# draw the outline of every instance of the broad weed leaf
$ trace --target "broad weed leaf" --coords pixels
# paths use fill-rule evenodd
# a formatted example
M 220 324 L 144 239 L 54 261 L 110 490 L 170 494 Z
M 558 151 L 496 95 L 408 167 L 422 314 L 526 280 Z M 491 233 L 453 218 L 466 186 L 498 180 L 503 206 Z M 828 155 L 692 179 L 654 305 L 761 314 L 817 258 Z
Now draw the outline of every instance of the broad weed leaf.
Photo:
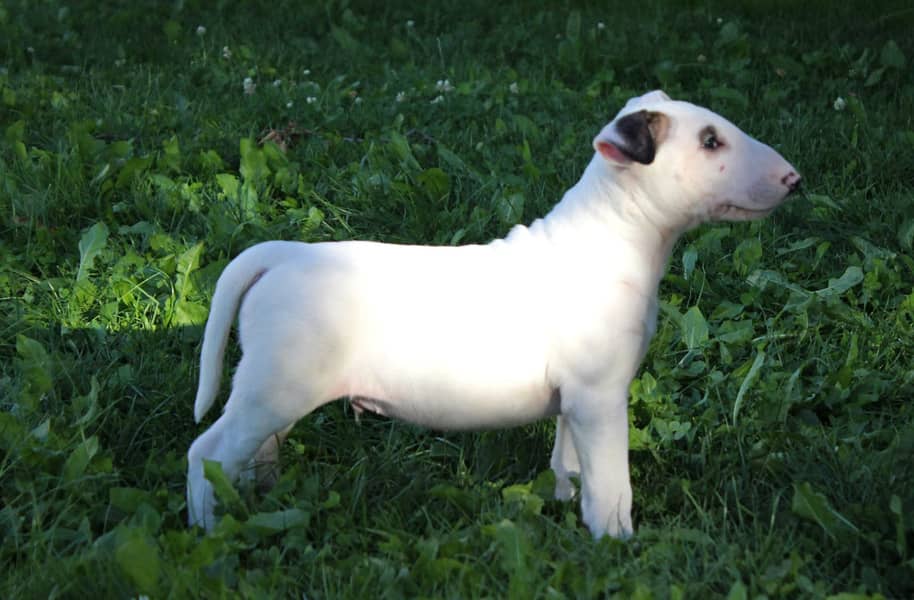
M 833 538 L 847 531 L 858 532 L 857 528 L 849 521 L 832 507 L 825 496 L 817 491 L 807 482 L 793 484 L 794 492 L 791 509 L 797 516 L 816 523 L 821 526 L 828 535 Z
M 896 550 L 901 557 L 907 557 L 907 538 L 905 532 L 904 516 L 902 510 L 902 503 L 901 498 L 897 495 L 893 494 L 890 499 L 889 507 L 891 513 L 896 517 Z
M 733 258 L 737 273 L 743 276 L 747 275 L 751 269 L 755 268 L 763 256 L 763 252 L 761 242 L 756 238 L 748 238 L 740 243 L 735 250 L 733 254 Z
M 177 173 L 181 172 L 181 154 L 179 142 L 175 135 L 163 142 L 163 154 L 160 160 L 160 166 L 170 171 Z
M 106 247 L 109 231 L 106 225 L 102 222 L 98 222 L 83 233 L 78 246 L 80 254 L 80 261 L 77 273 L 76 280 L 81 281 L 87 278 L 97 256 Z
M 332 26 L 331 29 L 331 34 L 335 41 L 344 49 L 351 52 L 356 52 L 360 50 L 361 44 L 348 31 L 340 27 Z
M 898 239 L 900 244 L 906 249 L 910 251 L 914 248 L 914 219 L 908 219 L 898 228 Z
M 149 593 L 154 592 L 158 581 L 161 569 L 159 552 L 155 544 L 144 531 L 138 528 L 123 529 L 115 551 L 115 561 L 122 570 L 134 583 L 140 591 Z
M 241 506 L 242 502 L 240 496 L 224 472 L 221 463 L 217 461 L 209 460 L 204 459 L 204 476 L 213 486 L 216 496 L 225 504 L 231 506 Z
M 329 510 L 335 508 L 340 505 L 341 498 L 339 493 L 334 490 L 330 490 L 328 497 L 322 504 L 321 502 L 321 508 Z
M 582 18 L 580 11 L 575 10 L 571 11 L 566 21 L 566 37 L 571 40 L 576 40 L 581 36 Z
M 682 257 L 683 267 L 683 278 L 688 281 L 697 263 L 698 253 L 693 245 L 689 245 L 685 250 Z
M 745 584 L 741 580 L 737 580 L 731 587 L 727 596 L 727 600 L 746 600 L 748 597 L 748 593 Z
M 419 174 L 417 181 L 421 188 L 425 190 L 431 200 L 438 201 L 442 199 L 450 190 L 450 183 L 447 174 L 441 169 L 437 167 L 432 167 Z
M 709 328 L 705 318 L 697 306 L 693 306 L 684 315 L 681 323 L 683 338 L 689 350 L 697 350 L 706 344 L 709 338 Z
M 880 61 L 883 66 L 886 67 L 900 70 L 905 68 L 906 62 L 906 58 L 903 52 L 894 40 L 888 40 L 882 48 L 880 56 Z
M 525 532 L 509 519 L 504 519 L 497 524 L 485 526 L 482 531 L 495 539 L 498 545 L 503 569 L 510 575 L 509 592 L 508 598 L 530 598 L 529 586 L 532 575 L 527 565 L 528 557 L 530 553 L 530 541 Z
M 73 481 L 84 473 L 90 462 L 97 452 L 99 446 L 97 436 L 93 436 L 85 440 L 74 449 L 64 464 L 62 472 L 64 481 L 69 482 Z
M 746 109 L 750 104 L 748 96 L 736 89 L 723 86 L 719 86 L 710 89 L 709 92 L 713 98 L 723 100 L 730 101 L 741 108 Z
M 193 271 L 197 270 L 203 249 L 203 243 L 199 242 L 182 253 L 177 260 L 177 267 L 178 279 L 175 284 L 178 293 L 185 296 L 193 290 L 190 284 L 190 276 Z
M 134 157 L 130 158 L 126 161 L 118 172 L 114 187 L 117 189 L 126 188 L 142 173 L 146 171 L 151 165 L 153 161 L 152 157 L 145 156 L 143 157 Z
M 246 520 L 245 525 L 258 533 L 266 535 L 278 533 L 293 528 L 306 526 L 310 519 L 310 514 L 305 511 L 295 508 L 286 510 L 256 513 Z
M 437 151 L 439 159 L 452 171 L 456 174 L 460 174 L 467 173 L 477 180 L 481 179 L 478 173 L 469 168 L 465 162 L 455 153 L 442 144 L 438 144 Z
M 12 143 L 17 141 L 21 141 L 24 139 L 25 127 L 25 120 L 17 120 L 5 129 L 5 138 L 7 142 Z
M 151 495 L 148 491 L 141 489 L 129 487 L 113 487 L 109 489 L 109 503 L 114 507 L 126 513 L 131 514 L 135 512 L 141 504 L 149 502 Z
M 829 279 L 828 287 L 822 289 L 814 292 L 821 297 L 828 298 L 841 296 L 851 288 L 861 283 L 864 279 L 864 275 L 860 267 L 856 266 L 849 266 L 842 275 L 842 276 L 836 279 Z
M 170 322 L 174 325 L 196 325 L 205 323 L 208 312 L 207 307 L 200 304 L 183 300 L 179 300 L 174 306 L 172 317 Z
M 555 472 L 551 469 L 545 469 L 539 473 L 535 479 L 531 483 L 531 492 L 536 495 L 545 500 L 549 500 L 554 498 L 555 482 Z
M 389 131 L 390 141 L 390 147 L 401 162 L 405 166 L 411 171 L 414 172 L 421 170 L 421 167 L 414 156 L 409 142 L 406 137 L 399 133 L 394 131 Z
M 499 195 L 496 201 L 495 211 L 502 223 L 506 225 L 513 225 L 519 223 L 523 216 L 525 201 L 523 194 L 517 192 L 509 195 Z
M 220 173 L 215 175 L 215 179 L 223 194 L 225 199 L 231 201 L 237 199 L 240 183 L 237 177 L 228 173 Z
M 95 417 L 98 411 L 98 396 L 100 387 L 96 376 L 92 375 L 90 381 L 90 389 L 87 395 L 78 397 L 74 400 L 73 405 L 80 417 L 76 422 L 77 425 L 83 426 L 91 422 Z
M 736 426 L 743 402 L 746 394 L 752 386 L 758 375 L 759 371 L 764 363 L 766 355 L 764 351 L 759 350 L 756 355 L 750 367 L 739 388 L 734 404 L 732 418 L 734 426 Z
M 178 325 L 189 325 L 202 323 L 206 318 L 207 310 L 204 306 L 187 300 L 187 296 L 195 290 L 190 275 L 197 270 L 204 245 L 201 241 L 185 251 L 178 257 L 176 266 L 177 276 L 175 282 L 175 288 L 177 295 L 170 318 L 170 323 Z
M 452 485 L 440 483 L 434 486 L 428 490 L 429 496 L 447 501 L 464 510 L 471 511 L 476 511 L 479 499 L 477 495 L 460 489 Z
M 264 152 L 256 146 L 255 142 L 250 138 L 244 138 L 240 140 L 240 152 L 241 156 L 240 171 L 241 176 L 244 181 L 256 185 L 265 182 L 270 172 Z
M 524 512 L 531 514 L 539 514 L 544 504 L 543 498 L 531 492 L 532 487 L 532 483 L 511 485 L 502 490 L 502 495 L 505 502 L 510 503 L 517 503 L 523 505 Z
M 727 321 L 722 323 L 718 331 L 715 336 L 715 340 L 728 344 L 749 342 L 754 334 L 754 325 L 751 319 L 736 321 Z
M 18 357 L 17 365 L 23 375 L 24 381 L 22 400 L 32 408 L 41 396 L 51 390 L 52 384 L 51 360 L 46 350 L 40 342 L 19 334 L 16 338 L 16 350 Z

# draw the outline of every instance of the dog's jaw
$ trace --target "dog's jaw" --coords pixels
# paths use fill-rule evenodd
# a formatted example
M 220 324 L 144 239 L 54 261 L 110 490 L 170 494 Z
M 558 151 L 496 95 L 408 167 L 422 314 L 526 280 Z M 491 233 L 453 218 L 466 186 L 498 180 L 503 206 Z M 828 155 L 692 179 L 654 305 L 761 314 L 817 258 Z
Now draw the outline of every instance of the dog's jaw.
M 741 221 L 749 221 L 762 219 L 773 213 L 776 207 L 765 209 L 749 209 L 740 207 L 734 204 L 726 203 L 720 205 L 711 212 L 709 221 L 730 221 L 734 222 Z

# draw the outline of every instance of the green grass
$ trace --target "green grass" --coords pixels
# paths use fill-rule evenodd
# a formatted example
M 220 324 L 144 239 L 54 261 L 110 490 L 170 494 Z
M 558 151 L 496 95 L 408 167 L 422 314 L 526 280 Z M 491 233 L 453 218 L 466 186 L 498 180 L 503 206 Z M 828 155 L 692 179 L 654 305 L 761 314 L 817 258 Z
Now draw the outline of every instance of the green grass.
M 914 42 L 914 13 L 907 2 L 641 2 L 607 7 L 471 2 L 423 6 L 405 2 L 255 2 L 93 3 L 0 1 L 0 596 L 5 597 L 420 597 L 853 598 L 914 596 Z M 265 497 L 244 489 L 210 537 L 184 527 L 184 452 L 200 430 L 191 419 L 201 327 L 219 270 L 240 250 L 264 239 L 337 240 L 354 238 L 432 244 L 484 242 L 544 213 L 577 178 L 590 157 L 589 140 L 629 97 L 657 87 L 715 110 L 780 151 L 804 173 L 807 192 L 762 223 L 704 226 L 681 240 L 662 286 L 660 328 L 632 392 L 631 421 L 636 534 L 629 542 L 590 539 L 574 504 L 551 501 L 551 424 L 478 434 L 440 434 L 369 416 L 356 423 L 344 404 L 332 405 L 301 421 L 284 448 L 284 476 Z M 289 150 L 256 143 L 271 129 L 286 131 Z

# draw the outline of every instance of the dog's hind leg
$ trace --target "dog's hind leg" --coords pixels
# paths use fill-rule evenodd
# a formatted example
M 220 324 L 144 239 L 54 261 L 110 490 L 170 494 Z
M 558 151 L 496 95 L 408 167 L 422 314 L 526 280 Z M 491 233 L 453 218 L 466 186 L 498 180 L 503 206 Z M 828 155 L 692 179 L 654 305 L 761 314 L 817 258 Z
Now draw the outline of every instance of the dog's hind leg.
M 329 400 L 313 388 L 283 371 L 283 365 L 273 356 L 252 352 L 243 356 L 236 371 L 232 392 L 222 416 L 192 444 L 188 453 L 188 478 L 187 501 L 189 523 L 211 529 L 215 524 L 213 511 L 215 500 L 212 487 L 204 475 L 204 460 L 218 461 L 229 481 L 236 482 L 249 464 L 262 460 L 272 464 L 277 459 L 279 443 L 298 420 Z
M 188 485 L 187 494 L 188 520 L 191 525 L 201 525 L 210 530 L 215 525 L 214 512 L 215 499 L 212 486 L 204 475 L 204 459 L 221 463 L 223 471 L 230 481 L 236 481 L 244 468 L 259 449 L 273 436 L 290 428 L 294 424 L 267 411 L 260 411 L 253 414 L 249 411 L 233 410 L 231 403 L 224 414 L 192 444 L 188 454 Z
M 243 475 L 253 481 L 260 491 L 269 491 L 278 481 L 281 471 L 279 461 L 279 450 L 295 423 L 293 423 L 283 430 L 270 435 L 260 447 L 245 469 Z

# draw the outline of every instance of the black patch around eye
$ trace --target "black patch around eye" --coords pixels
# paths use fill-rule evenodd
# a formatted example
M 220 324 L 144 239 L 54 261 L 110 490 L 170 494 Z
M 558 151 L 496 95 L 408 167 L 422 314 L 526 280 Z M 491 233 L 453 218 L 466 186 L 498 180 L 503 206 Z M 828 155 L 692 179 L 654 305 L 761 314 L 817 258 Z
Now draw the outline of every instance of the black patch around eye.
M 708 126 L 701 130 L 699 136 L 699 140 L 703 149 L 714 150 L 717 148 L 722 145 L 721 141 L 718 139 L 715 128 L 712 126 Z

